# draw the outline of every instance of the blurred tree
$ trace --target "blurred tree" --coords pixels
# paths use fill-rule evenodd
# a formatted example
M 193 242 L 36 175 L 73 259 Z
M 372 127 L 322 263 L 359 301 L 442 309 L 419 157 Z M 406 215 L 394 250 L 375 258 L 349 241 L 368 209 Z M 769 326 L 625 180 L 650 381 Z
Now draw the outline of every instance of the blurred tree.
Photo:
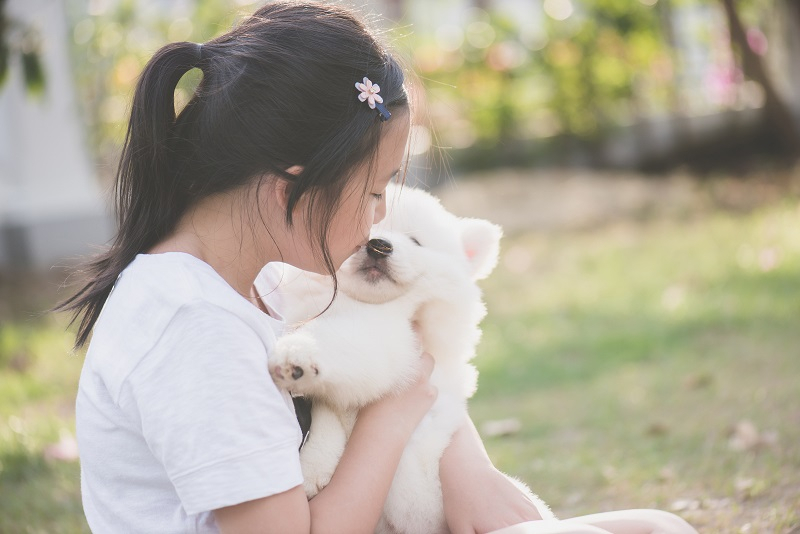
M 41 61 L 41 38 L 35 29 L 8 16 L 7 0 L 0 0 L 0 87 L 5 83 L 7 77 L 12 56 L 17 54 L 21 60 L 23 79 L 29 94 L 41 95 L 44 89 L 45 81 L 45 76 Z
M 797 23 L 800 24 L 800 0 L 786 0 L 787 3 L 790 9 L 794 14 L 797 20 Z
M 550 105 L 556 112 L 566 132 L 587 137 L 594 137 L 609 125 L 631 122 L 638 109 L 646 105 L 634 88 L 651 75 L 653 67 L 669 60 L 657 11 L 639 2 L 635 4 L 626 0 L 596 0 L 584 3 L 584 11 L 579 21 L 566 25 L 551 17 L 548 20 L 548 34 L 552 36 L 541 57 L 545 72 L 556 82 L 556 90 L 551 97 Z
M 527 18 L 499 8 L 488 11 L 472 8 L 458 26 L 445 21 L 430 34 L 414 36 L 415 59 L 429 90 L 432 117 L 445 145 L 482 151 L 481 157 L 465 156 L 467 164 L 527 163 L 536 158 L 535 147 L 550 143 L 578 149 L 576 161 L 604 161 L 607 143 L 623 129 L 636 124 L 641 145 L 669 137 L 674 140 L 671 150 L 702 159 L 705 154 L 726 154 L 731 146 L 756 147 L 760 141 L 767 151 L 776 144 L 767 138 L 777 131 L 786 154 L 797 155 L 796 126 L 776 87 L 775 63 L 800 52 L 783 49 L 767 58 L 767 41 L 773 50 L 790 45 L 782 39 L 773 11 L 776 5 L 789 2 L 800 15 L 800 0 L 738 0 L 681 0 L 543 0 L 533 8 L 541 13 Z M 768 124 L 766 131 L 735 125 L 744 110 L 762 108 Z M 718 131 L 701 130 L 697 116 L 718 116 Z M 726 22 L 740 24 L 728 31 Z M 737 51 L 743 61 L 736 61 L 733 51 Z M 750 26 L 742 26 L 743 15 Z
M 738 11 L 736 2 L 732 0 L 721 0 L 725 13 L 732 45 L 738 52 L 743 71 L 746 76 L 760 84 L 764 91 L 765 98 L 764 105 L 764 118 L 776 132 L 786 154 L 793 159 L 800 156 L 800 137 L 791 112 L 776 90 L 775 85 L 760 56 L 753 48 L 744 25 Z
M 509 155 L 531 139 L 559 135 L 598 141 L 609 127 L 632 123 L 635 118 L 655 108 L 666 108 L 674 98 L 674 85 L 664 78 L 672 69 L 671 51 L 663 36 L 661 12 L 646 3 L 623 0 L 593 0 L 574 5 L 568 0 L 545 3 L 546 16 L 540 29 L 533 28 L 530 21 L 520 20 L 500 11 L 470 10 L 468 18 L 461 27 L 442 25 L 434 36 L 415 36 L 416 64 L 425 77 L 433 106 L 432 116 L 447 144 L 483 150 L 489 159 L 508 160 Z
M 720 43 L 725 19 L 717 17 L 728 5 L 739 20 L 763 22 L 765 12 L 777 2 L 787 2 L 800 18 L 800 0 L 720 0 L 540 0 L 533 9 L 541 12 L 528 18 L 501 9 L 507 2 L 464 0 L 462 12 L 452 20 L 443 17 L 431 30 L 403 37 L 426 87 L 431 120 L 437 128 L 441 144 L 458 148 L 468 148 L 488 165 L 499 162 L 530 163 L 540 139 L 551 138 L 599 149 L 613 130 L 657 117 L 691 116 L 760 106 L 759 98 L 748 96 L 741 71 L 764 88 L 764 105 L 774 128 L 789 145 L 792 125 L 762 59 L 744 46 L 741 32 L 730 30 L 731 42 L 741 50 L 742 69 L 735 66 L 727 43 Z M 71 0 L 74 46 L 73 61 L 86 119 L 93 133 L 92 144 L 109 169 L 124 135 L 128 104 L 138 74 L 156 49 L 170 41 L 204 41 L 228 29 L 237 19 L 239 9 L 252 13 L 254 3 L 247 0 L 187 0 L 172 3 L 135 0 Z M 182 80 L 176 92 L 176 106 L 182 106 L 200 75 L 193 71 Z M 403 13 L 412 0 L 385 0 L 391 18 Z M 721 72 L 725 96 L 717 99 L 711 78 Z M 408 21 L 398 23 L 406 29 Z
M 100 169 L 105 172 L 104 178 L 110 177 L 124 136 L 129 104 L 136 81 L 145 64 L 157 49 L 170 41 L 190 41 L 203 42 L 228 30 L 241 14 L 241 10 L 252 11 L 247 0 L 190 0 L 186 2 L 143 2 L 139 0 L 121 0 L 114 2 L 75 0 L 69 3 L 71 24 L 73 31 L 72 58 L 83 114 L 89 127 L 91 145 L 101 162 Z M 175 94 L 176 108 L 186 103 L 193 88 L 199 79 L 199 73 L 190 71 L 180 82 Z

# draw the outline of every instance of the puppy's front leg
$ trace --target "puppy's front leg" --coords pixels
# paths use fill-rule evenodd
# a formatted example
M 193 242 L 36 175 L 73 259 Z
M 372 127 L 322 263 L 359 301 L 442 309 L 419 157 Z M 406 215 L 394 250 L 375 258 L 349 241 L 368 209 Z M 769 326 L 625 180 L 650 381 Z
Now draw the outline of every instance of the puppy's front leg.
M 329 403 L 342 409 L 356 409 L 376 400 L 385 394 L 400 390 L 413 379 L 419 352 L 414 334 L 410 324 L 400 329 L 396 318 L 376 314 L 353 313 L 334 317 L 321 317 L 279 339 L 269 361 L 270 373 L 278 386 L 295 394 L 325 398 Z
M 312 334 L 324 351 L 319 372 L 324 385 L 326 398 L 331 404 L 343 410 L 360 408 L 390 393 L 399 391 L 413 381 L 419 356 L 419 349 L 411 324 L 390 314 L 374 313 L 353 313 L 315 323 Z

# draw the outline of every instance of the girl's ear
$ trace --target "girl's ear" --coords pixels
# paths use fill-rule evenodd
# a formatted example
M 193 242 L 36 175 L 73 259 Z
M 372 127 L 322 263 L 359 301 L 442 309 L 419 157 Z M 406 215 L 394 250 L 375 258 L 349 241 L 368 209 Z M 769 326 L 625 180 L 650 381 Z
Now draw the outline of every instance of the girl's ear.
M 461 238 L 463 247 L 471 268 L 471 275 L 474 280 L 485 279 L 492 271 L 497 263 L 499 255 L 499 243 L 502 236 L 502 227 L 481 219 L 461 218 L 459 222 L 461 226 Z
M 275 180 L 274 190 L 278 204 L 284 211 L 287 209 L 289 196 L 291 187 L 291 183 L 284 178 L 278 177 Z M 295 176 L 302 172 L 303 166 L 295 165 L 285 170 L 286 172 Z

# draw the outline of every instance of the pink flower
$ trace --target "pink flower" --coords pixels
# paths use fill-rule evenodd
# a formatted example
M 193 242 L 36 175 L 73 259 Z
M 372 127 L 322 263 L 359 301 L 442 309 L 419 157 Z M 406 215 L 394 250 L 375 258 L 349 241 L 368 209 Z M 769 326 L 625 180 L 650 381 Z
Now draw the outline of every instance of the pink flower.
M 380 88 L 377 84 L 373 84 L 367 77 L 364 77 L 363 82 L 356 82 L 355 87 L 361 93 L 357 96 L 361 102 L 367 101 L 370 108 L 375 109 L 376 103 L 382 103 L 383 99 L 379 94 Z

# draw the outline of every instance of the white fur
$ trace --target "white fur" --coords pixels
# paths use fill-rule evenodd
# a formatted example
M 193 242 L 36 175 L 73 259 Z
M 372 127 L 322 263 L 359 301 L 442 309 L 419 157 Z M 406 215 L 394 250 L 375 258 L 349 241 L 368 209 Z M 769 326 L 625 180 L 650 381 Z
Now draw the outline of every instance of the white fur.
M 379 262 L 368 257 L 365 247 L 348 259 L 337 274 L 341 291 L 326 312 L 317 316 L 331 301 L 332 289 L 329 278 L 291 269 L 279 288 L 285 304 L 284 317 L 299 327 L 279 340 L 269 368 L 278 387 L 313 398 L 311 432 L 300 454 L 306 493 L 310 499 L 329 482 L 354 425 L 358 409 L 382 397 L 403 390 L 414 377 L 415 363 L 422 348 L 436 359 L 431 381 L 439 390 L 437 401 L 412 435 L 398 466 L 377 532 L 434 534 L 447 532 L 438 473 L 439 460 L 463 417 L 467 400 L 476 388 L 477 372 L 470 363 L 481 334 L 478 326 L 486 311 L 476 281 L 489 275 L 497 261 L 501 228 L 484 220 L 459 218 L 446 211 L 432 195 L 408 187 L 388 189 L 388 215 L 384 221 L 373 229 L 371 237 L 390 241 L 394 250 L 390 256 Z M 545 516 L 553 517 L 543 503 L 525 487 L 525 491 Z

